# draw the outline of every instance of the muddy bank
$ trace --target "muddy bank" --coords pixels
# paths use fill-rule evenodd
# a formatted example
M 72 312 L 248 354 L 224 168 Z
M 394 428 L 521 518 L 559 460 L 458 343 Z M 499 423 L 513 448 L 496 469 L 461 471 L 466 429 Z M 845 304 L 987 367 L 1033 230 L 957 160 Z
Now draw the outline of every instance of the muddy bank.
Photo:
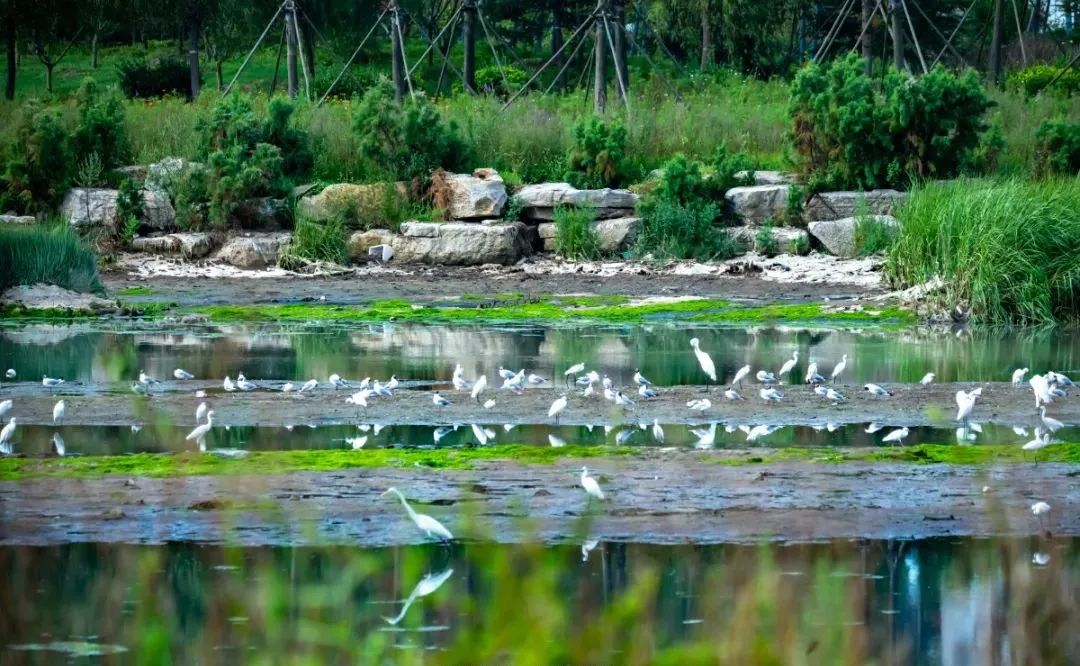
M 812 279 L 813 272 L 803 267 L 801 272 L 786 267 L 760 273 L 733 275 L 712 269 L 697 271 L 691 269 L 655 271 L 643 265 L 626 265 L 617 272 L 591 271 L 578 267 L 562 272 L 511 267 L 376 269 L 329 277 L 311 277 L 286 274 L 270 274 L 265 277 L 243 276 L 160 275 L 152 271 L 115 270 L 102 275 L 109 294 L 119 294 L 130 303 L 165 301 L 183 306 L 202 305 L 233 305 L 317 301 L 324 298 L 328 303 L 355 304 L 378 299 L 401 298 L 420 301 L 471 294 L 523 293 L 528 296 L 546 294 L 582 294 L 644 296 L 686 296 L 719 297 L 757 301 L 802 301 L 873 296 L 886 292 L 872 266 L 860 267 L 860 278 L 846 278 L 842 273 L 827 281 Z M 152 293 L 123 296 L 124 291 L 137 287 L 148 287 Z M 790 275 L 800 280 L 779 279 Z
M 373 547 L 424 541 L 395 499 L 378 497 L 389 486 L 399 487 L 421 512 L 435 516 L 461 539 L 572 541 L 584 538 L 653 543 L 751 542 L 761 540 L 800 541 L 833 538 L 903 539 L 938 536 L 1033 535 L 1041 528 L 1030 512 L 1031 503 L 1044 499 L 1054 507 L 1045 526 L 1061 536 L 1080 535 L 1080 484 L 1075 483 L 1076 466 L 1051 464 L 987 467 L 862 463 L 834 466 L 784 462 L 746 468 L 712 464 L 698 452 L 656 451 L 625 459 L 568 459 L 553 465 L 524 465 L 507 461 L 480 462 L 474 470 L 370 469 L 238 477 L 42 479 L 0 483 L 0 544 L 54 544 L 71 542 L 156 543 L 179 540 L 246 545 L 354 544 Z M 589 464 L 609 499 L 591 509 L 577 481 L 581 463 Z M 582 518 L 592 515 L 585 534 Z
M 726 401 L 720 389 L 700 386 L 658 387 L 659 396 L 645 401 L 627 388 L 637 405 L 623 409 L 597 395 L 586 397 L 557 385 L 531 388 L 519 395 L 506 390 L 489 390 L 480 399 L 495 399 L 495 405 L 489 409 L 470 399 L 468 392 L 449 391 L 445 385 L 418 382 L 388 398 L 371 398 L 367 408 L 345 403 L 352 391 L 320 388 L 306 393 L 280 393 L 281 382 L 260 382 L 263 391 L 225 393 L 218 382 L 164 382 L 150 398 L 132 394 L 127 386 L 65 384 L 61 390 L 43 388 L 39 383 L 6 383 L 0 391 L 0 398 L 14 400 L 13 414 L 22 425 L 51 424 L 54 403 L 62 397 L 66 403 L 65 425 L 114 425 L 194 424 L 194 408 L 204 400 L 215 412 L 215 426 L 288 426 L 376 423 L 386 425 L 451 425 L 465 423 L 553 424 L 555 420 L 546 416 L 553 399 L 566 393 L 569 402 L 558 423 L 571 425 L 635 424 L 656 419 L 663 423 L 707 423 L 778 425 L 815 425 L 876 422 L 886 426 L 955 426 L 955 392 L 983 387 L 971 421 L 1030 427 L 1040 423 L 1030 390 L 1001 383 L 888 384 L 889 398 L 872 397 L 860 384 L 835 386 L 849 400 L 835 405 L 803 385 L 779 386 L 785 397 L 780 404 L 767 404 L 758 396 L 759 384 L 748 384 L 742 391 L 743 401 Z M 1080 402 L 1065 399 L 1051 405 L 1048 414 L 1068 425 L 1080 425 Z M 452 404 L 442 409 L 432 404 L 431 388 L 440 388 Z M 707 397 L 713 405 L 703 413 L 687 409 L 687 401 Z M 205 399 L 193 396 L 196 389 L 206 390 Z

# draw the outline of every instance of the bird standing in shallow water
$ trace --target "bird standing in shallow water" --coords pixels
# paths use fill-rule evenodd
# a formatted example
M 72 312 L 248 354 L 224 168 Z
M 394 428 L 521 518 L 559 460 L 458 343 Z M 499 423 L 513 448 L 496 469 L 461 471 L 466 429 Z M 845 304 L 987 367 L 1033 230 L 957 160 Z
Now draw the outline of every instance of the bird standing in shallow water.
M 789 373 L 797 363 L 799 354 L 797 350 L 793 352 L 792 358 L 786 361 L 782 366 L 776 376 L 779 378 Z
M 53 420 L 54 425 L 58 424 L 64 417 L 66 409 L 65 401 L 60 399 L 54 406 L 52 414 Z
M 714 362 L 709 354 L 700 349 L 700 343 L 699 339 L 695 337 L 690 340 L 690 344 L 702 370 L 714 384 L 717 380 L 717 376 Z
M 548 414 L 548 418 L 554 417 L 556 425 L 557 423 L 558 425 L 560 413 L 564 410 L 567 405 L 567 396 L 564 395 L 553 401 L 549 409 Z
M 416 526 L 429 537 L 437 537 L 442 540 L 447 542 L 452 541 L 454 537 L 450 531 L 434 518 L 428 515 L 415 512 L 411 507 L 402 493 L 392 486 L 379 496 L 384 496 L 391 493 L 397 495 L 405 509 L 409 517 Z
M 590 476 L 588 473 L 587 467 L 583 466 L 581 471 L 580 482 L 581 485 L 588 495 L 602 501 L 605 499 L 604 493 L 602 492 L 596 479 Z
M 882 441 L 891 443 L 893 442 L 900 443 L 910 434 L 909 428 L 903 426 L 902 428 L 891 431 L 883 437 Z
M 935 373 L 926 373 L 920 381 L 920 384 L 925 386 L 931 384 L 934 380 L 936 376 Z
M 840 377 L 846 368 L 848 356 L 844 354 L 841 361 L 837 363 L 833 370 L 831 374 L 831 381 L 835 383 Z

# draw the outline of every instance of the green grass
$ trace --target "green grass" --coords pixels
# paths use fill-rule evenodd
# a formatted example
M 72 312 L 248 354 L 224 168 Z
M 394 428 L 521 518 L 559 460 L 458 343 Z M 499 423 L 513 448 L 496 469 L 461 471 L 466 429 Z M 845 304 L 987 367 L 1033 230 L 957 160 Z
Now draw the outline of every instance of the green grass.
M 139 296 L 150 295 L 154 292 L 150 287 L 144 286 L 134 286 L 122 290 L 116 293 L 117 296 Z
M 560 206 L 554 210 L 555 238 L 555 249 L 557 254 L 565 258 L 575 260 L 595 260 L 601 257 L 600 241 L 596 231 L 591 226 L 594 219 L 594 213 L 587 209 L 578 209 Z
M 0 458 L 0 480 L 16 480 L 28 478 L 97 478 L 107 476 L 169 477 L 235 475 L 271 475 L 307 471 L 322 472 L 362 468 L 416 468 L 467 470 L 487 461 L 509 461 L 522 464 L 549 464 L 573 458 L 648 456 L 651 450 L 631 447 L 497 445 L 488 447 L 461 449 L 367 449 L 360 451 L 337 450 L 325 451 L 311 450 L 252 452 L 241 458 L 222 458 L 209 453 L 188 452 L 177 454 L 145 453 L 125 455 L 48 458 Z M 924 464 L 932 463 L 967 465 L 1048 462 L 1080 464 L 1080 443 L 1063 443 L 1047 448 L 1035 456 L 1012 444 L 967 446 L 931 444 L 882 448 L 822 448 L 736 449 L 689 453 L 698 461 L 732 466 L 795 462 L 834 464 L 853 462 L 890 462 Z
M 947 308 L 969 303 L 974 320 L 994 324 L 1039 325 L 1080 320 L 1080 178 L 1038 181 L 1010 180 L 995 182 L 962 180 L 944 184 L 932 183 L 916 189 L 898 214 L 902 226 L 887 260 L 886 273 L 897 285 L 905 287 L 919 284 L 939 275 L 948 283 L 941 305 Z
M 98 275 L 96 255 L 79 239 L 76 233 L 65 226 L 48 227 L 32 226 L 28 228 L 10 228 L 0 227 L 0 292 L 14 285 L 50 284 L 78 292 L 104 294 L 104 289 Z
M 310 261 L 321 261 L 344 265 L 348 259 L 346 247 L 346 231 L 344 223 L 340 217 L 323 222 L 319 222 L 300 217 L 296 222 L 292 240 L 288 249 L 288 255 L 282 258 L 282 264 L 286 265 L 292 255 Z
M 819 304 L 775 304 L 763 306 L 740 306 L 721 299 L 702 299 L 640 304 L 613 301 L 608 297 L 580 297 L 560 297 L 516 303 L 497 301 L 493 304 L 415 305 L 403 300 L 376 301 L 366 306 L 344 306 L 308 304 L 195 307 L 189 311 L 208 316 L 212 321 L 329 321 L 358 322 L 395 321 L 480 323 L 499 322 L 570 322 L 633 323 L 654 320 L 670 320 L 719 324 L 739 324 L 773 322 L 830 323 L 893 325 L 915 323 L 915 314 L 898 308 L 835 310 Z

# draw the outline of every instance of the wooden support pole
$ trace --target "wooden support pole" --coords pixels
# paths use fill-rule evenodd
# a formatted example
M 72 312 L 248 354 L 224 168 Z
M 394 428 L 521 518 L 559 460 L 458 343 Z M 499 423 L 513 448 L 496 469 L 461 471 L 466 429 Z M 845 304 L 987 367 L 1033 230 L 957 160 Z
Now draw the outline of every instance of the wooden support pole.
M 861 44 L 861 54 L 864 61 L 864 72 L 867 77 L 872 76 L 872 63 L 873 57 L 871 47 L 871 36 L 869 28 L 873 15 L 873 6 L 871 0 L 862 0 L 861 5 L 861 19 L 863 27 L 863 32 L 860 40 Z
M 594 76 L 594 112 L 601 115 L 606 110 L 606 68 L 605 49 L 606 51 L 603 14 L 595 21 Z
M 618 89 L 620 98 L 624 99 L 629 89 L 629 79 L 627 63 L 627 52 L 625 34 L 625 11 L 624 0 L 612 0 L 612 15 L 609 28 L 609 39 L 613 39 L 613 58 L 615 62 L 615 69 L 619 84 Z
M 463 11 L 463 46 L 464 50 L 463 65 L 463 88 L 468 92 L 476 94 L 475 73 L 476 69 L 475 56 L 475 48 L 476 36 L 475 29 L 477 9 L 474 0 L 464 0 Z
M 395 93 L 395 99 L 399 104 L 403 100 L 406 90 L 404 75 L 404 64 L 402 56 L 401 32 L 399 28 L 400 16 L 396 2 L 392 2 L 390 7 L 391 21 L 390 29 L 391 37 L 391 50 L 392 80 Z
M 893 61 L 894 67 L 898 70 L 903 70 L 905 65 L 904 52 L 904 32 L 902 22 L 902 10 L 900 4 L 901 0 L 892 0 L 890 3 L 890 9 L 892 26 L 893 48 Z
M 297 40 L 295 7 L 292 0 L 288 0 L 286 4 L 285 16 L 286 28 L 286 61 L 287 83 L 287 93 L 290 98 L 295 98 L 298 92 L 298 44 Z
M 1003 65 L 1002 58 L 1004 23 L 1004 0 L 995 0 L 994 5 L 993 24 L 993 28 L 989 58 L 989 73 L 992 82 L 1000 86 L 1003 78 Z

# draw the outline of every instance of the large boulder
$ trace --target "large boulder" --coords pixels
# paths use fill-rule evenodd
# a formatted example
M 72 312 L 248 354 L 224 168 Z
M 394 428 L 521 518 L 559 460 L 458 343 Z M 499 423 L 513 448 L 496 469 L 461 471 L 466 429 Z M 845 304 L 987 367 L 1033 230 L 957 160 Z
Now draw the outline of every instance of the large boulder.
M 188 260 L 200 259 L 206 257 L 214 250 L 216 243 L 213 235 L 206 233 L 174 233 L 174 234 L 151 236 L 142 236 L 135 238 L 132 242 L 132 248 L 136 251 L 154 254 L 173 255 L 178 255 Z
M 26 216 L 10 213 L 6 214 L 0 214 L 0 225 L 31 225 L 36 223 L 36 218 L 32 216 Z
M 297 215 L 316 221 L 328 221 L 339 217 L 350 225 L 370 227 L 389 225 L 384 213 L 389 198 L 391 203 L 403 202 L 408 194 L 406 186 L 402 183 L 385 183 L 367 184 L 337 183 L 325 187 L 319 193 L 301 197 L 297 203 Z
M 118 190 L 101 188 L 73 188 L 66 194 L 61 207 L 61 215 L 70 225 L 78 229 L 116 224 Z M 144 202 L 143 215 L 141 221 L 144 228 L 156 231 L 167 231 L 175 228 L 176 214 L 168 195 L 162 191 L 143 189 Z
M 615 254 L 623 252 L 630 248 L 640 232 L 642 225 L 642 218 L 634 217 L 619 218 L 593 221 L 591 225 L 598 237 L 601 251 L 607 254 Z M 556 224 L 549 222 L 538 224 L 538 230 L 544 251 L 551 252 L 555 251 Z
M 445 201 L 448 218 L 455 220 L 467 220 L 492 219 L 500 217 L 507 202 L 507 194 L 503 180 L 494 169 L 483 168 L 475 170 L 472 174 L 461 174 L 443 173 L 440 179 L 436 199 Z
M 111 313 L 119 310 L 116 302 L 95 295 L 75 292 L 53 285 L 39 283 L 33 285 L 12 287 L 0 294 L 0 306 L 13 306 L 33 310 L 60 310 L 99 313 Z
M 366 261 L 370 255 L 369 250 L 373 247 L 383 245 L 389 245 L 393 244 L 394 234 L 388 229 L 371 229 L 370 230 L 354 232 L 347 241 L 347 251 L 350 261 L 355 262 Z
M 839 257 L 854 257 L 856 252 L 855 232 L 859 219 L 853 216 L 834 220 L 811 221 L 808 226 L 809 234 L 830 253 Z M 888 228 L 889 233 L 895 233 L 898 228 L 898 224 L 895 218 L 885 215 L 873 215 L 868 218 L 873 223 L 880 224 Z
M 736 173 L 736 177 L 745 178 L 751 175 L 755 185 L 789 185 L 795 182 L 794 177 L 790 174 L 778 171 L 758 170 L 753 172 L 745 171 Z
M 906 200 L 908 194 L 890 189 L 881 189 L 868 191 L 842 191 L 817 193 L 805 204 L 805 219 L 818 221 L 837 220 L 855 216 L 864 204 L 866 213 L 874 215 L 893 215 L 896 208 Z
M 761 224 L 768 220 L 780 220 L 787 208 L 789 186 L 784 183 L 774 185 L 759 185 L 730 188 L 725 196 L 728 203 L 736 215 L 747 225 L 756 226 Z
M 522 209 L 523 218 L 537 220 L 554 220 L 554 208 L 561 206 L 568 206 L 594 209 L 596 219 L 626 217 L 631 216 L 639 198 L 637 194 L 624 189 L 613 189 L 579 190 L 566 183 L 543 183 L 524 186 L 514 194 L 513 199 Z
M 531 247 L 526 239 L 525 225 L 518 223 L 501 223 L 495 224 L 408 222 L 401 225 L 401 234 L 393 239 L 394 254 L 397 260 L 408 263 L 422 263 L 444 265 L 512 264 L 531 253 Z
M 255 269 L 277 265 L 283 250 L 291 241 L 291 233 L 253 233 L 231 238 L 214 256 L 217 261 L 229 264 L 240 268 Z
M 803 229 L 788 227 L 774 227 L 769 232 L 778 253 L 791 253 L 795 250 L 809 247 L 809 240 L 807 232 Z M 747 250 L 753 249 L 760 250 L 757 246 L 758 242 L 758 236 L 762 231 L 762 227 L 739 226 L 725 229 L 727 234 Z

